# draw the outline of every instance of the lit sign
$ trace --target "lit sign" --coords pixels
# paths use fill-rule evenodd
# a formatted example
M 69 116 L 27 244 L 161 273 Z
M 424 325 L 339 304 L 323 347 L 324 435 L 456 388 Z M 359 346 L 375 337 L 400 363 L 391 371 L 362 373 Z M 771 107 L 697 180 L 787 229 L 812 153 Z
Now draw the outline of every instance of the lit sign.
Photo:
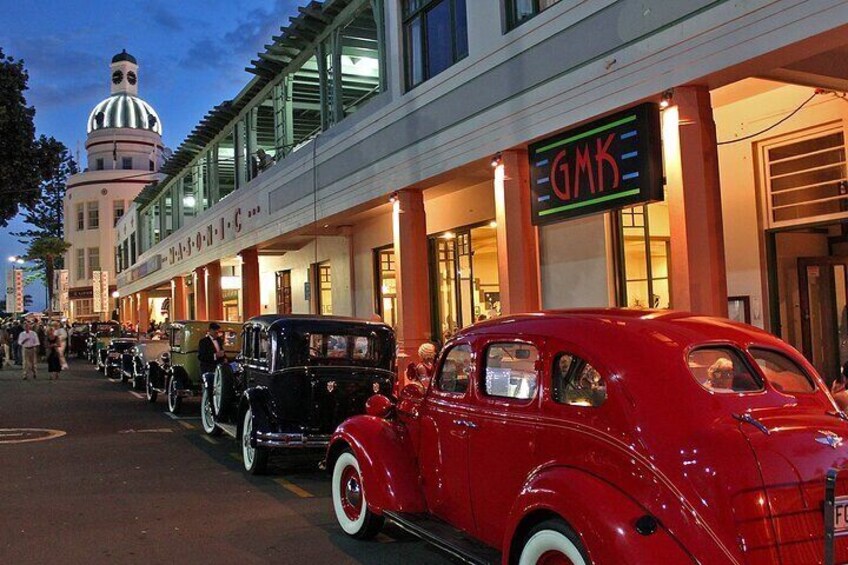
M 615 114 L 534 144 L 529 147 L 533 224 L 540 225 L 646 202 L 663 200 L 663 186 L 659 110 L 656 104 L 645 103 L 629 110 Z

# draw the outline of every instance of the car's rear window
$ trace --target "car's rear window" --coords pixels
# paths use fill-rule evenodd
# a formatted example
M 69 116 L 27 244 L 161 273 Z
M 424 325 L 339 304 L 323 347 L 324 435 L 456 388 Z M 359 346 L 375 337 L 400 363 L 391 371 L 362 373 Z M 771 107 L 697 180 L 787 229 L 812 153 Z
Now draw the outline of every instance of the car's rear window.
M 811 378 L 793 361 L 784 355 L 773 350 L 754 348 L 750 348 L 749 352 L 756 362 L 771 385 L 779 391 L 787 393 L 810 393 L 815 391 L 815 386 Z
M 361 361 L 372 360 L 376 358 L 375 345 L 374 340 L 367 336 L 360 336 L 333 334 L 312 333 L 307 334 L 309 346 L 309 356 L 313 359 L 336 360 L 351 360 Z
M 742 393 L 759 391 L 763 390 L 763 385 L 759 378 L 752 372 L 738 351 L 729 347 L 702 347 L 690 352 L 688 360 L 689 369 L 697 382 L 706 389 L 716 393 Z

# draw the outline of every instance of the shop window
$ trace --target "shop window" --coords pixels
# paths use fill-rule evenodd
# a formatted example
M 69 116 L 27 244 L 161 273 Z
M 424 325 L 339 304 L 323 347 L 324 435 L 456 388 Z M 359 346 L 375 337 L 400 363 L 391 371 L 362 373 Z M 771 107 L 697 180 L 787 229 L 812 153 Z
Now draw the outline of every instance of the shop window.
M 576 406 L 597 407 L 602 405 L 607 397 L 606 383 L 597 370 L 584 360 L 574 355 L 567 353 L 561 353 L 555 359 L 552 373 L 553 395 L 554 401 L 561 404 Z
M 844 133 L 841 124 L 837 130 L 826 130 L 815 135 L 800 138 L 795 134 L 761 145 L 764 164 L 764 177 L 766 181 L 766 208 L 769 215 L 767 219 L 770 227 L 782 227 L 808 223 L 843 216 L 848 209 L 848 184 L 846 180 L 846 154 Z
M 74 301 L 75 307 L 75 315 L 79 317 L 80 316 L 88 316 L 93 314 L 93 299 L 79 299 Z
M 434 335 L 444 342 L 460 329 L 476 322 L 499 316 L 501 310 L 498 271 L 496 224 L 492 221 L 479 226 L 448 231 L 431 237 L 431 288 L 433 293 Z
M 291 275 L 291 270 L 276 271 L 276 301 L 278 314 L 292 314 L 292 298 Z
M 406 53 L 406 78 L 407 88 L 412 88 L 445 70 L 468 55 L 467 24 L 465 0 L 403 0 L 403 22 Z
M 527 400 L 534 397 L 537 389 L 538 377 L 536 366 L 539 356 L 537 348 L 530 344 L 518 343 L 496 343 L 488 346 L 486 351 L 485 366 L 484 393 L 490 396 L 522 400 Z
M 394 327 L 397 322 L 397 287 L 395 257 L 394 251 L 391 247 L 375 250 L 376 275 L 375 279 L 376 287 L 375 295 L 377 298 L 375 310 L 385 323 Z
M 457 394 L 465 394 L 472 371 L 472 352 L 470 346 L 462 344 L 450 349 L 445 358 L 437 382 L 437 387 L 439 391 Z
M 688 363 L 690 371 L 697 382 L 706 389 L 716 393 L 737 393 L 755 391 L 759 391 L 763 389 L 762 383 L 749 369 L 738 352 L 728 347 L 706 347 L 694 350 L 689 354 Z
M 672 303 L 669 273 L 670 253 L 670 242 L 668 208 L 664 202 L 654 204 L 642 205 L 622 210 L 617 214 L 616 231 L 618 274 L 618 298 L 619 306 L 635 308 L 670 308 Z
M 88 229 L 99 229 L 99 202 L 96 201 L 87 203 L 88 225 L 87 224 Z
M 528 20 L 539 13 L 559 2 L 561 0 L 506 0 L 507 10 L 507 21 L 509 29 L 513 28 Z

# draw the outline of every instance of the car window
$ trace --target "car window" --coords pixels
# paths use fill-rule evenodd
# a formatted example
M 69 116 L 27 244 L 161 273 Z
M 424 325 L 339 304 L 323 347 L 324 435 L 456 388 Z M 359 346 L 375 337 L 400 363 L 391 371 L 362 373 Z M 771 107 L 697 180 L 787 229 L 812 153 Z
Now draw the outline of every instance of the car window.
M 534 397 L 537 389 L 538 377 L 536 366 L 539 356 L 537 348 L 532 345 L 520 343 L 495 343 L 489 345 L 486 350 L 485 365 L 485 378 L 483 383 L 484 393 L 490 396 L 526 400 Z
M 309 355 L 310 359 L 337 364 L 341 362 L 371 362 L 376 360 L 377 356 L 376 350 L 377 342 L 373 336 L 365 336 L 311 333 L 305 335 L 309 344 Z
M 177 348 L 181 347 L 183 339 L 183 332 L 176 328 L 171 330 L 170 335 L 171 333 L 171 346 Z
M 237 332 L 231 330 L 223 331 L 223 337 L 224 347 L 228 348 L 232 347 L 236 345 L 238 336 Z
M 326 357 L 331 358 L 346 358 L 348 350 L 348 337 L 340 335 L 329 335 L 326 340 L 327 346 L 326 353 Z
M 267 331 L 263 330 L 258 332 L 257 331 L 258 336 L 257 359 L 264 364 L 267 363 L 270 345 L 269 339 Z
M 768 381 L 779 391 L 789 393 L 809 393 L 817 390 L 811 378 L 793 361 L 784 355 L 775 351 L 763 349 L 751 348 L 749 352 L 762 371 Z
M 371 341 L 368 337 L 362 336 L 355 336 L 353 344 L 353 359 L 368 359 L 371 355 L 371 347 L 370 345 Z
M 553 385 L 553 398 L 557 403 L 575 406 L 598 407 L 604 403 L 607 397 L 606 382 L 595 368 L 587 362 L 579 357 L 568 353 L 561 353 L 555 359 L 552 373 Z
M 444 392 L 459 394 L 464 394 L 467 390 L 470 377 L 472 370 L 472 359 L 471 346 L 463 344 L 454 347 L 449 350 L 442 365 L 441 371 L 437 383 L 437 389 Z
M 689 354 L 688 365 L 691 373 L 697 382 L 706 389 L 718 393 L 739 393 L 761 391 L 763 386 L 759 379 L 753 374 L 743 360 L 739 352 L 729 347 L 706 347 L 694 350 Z
M 242 349 L 242 353 L 243 357 L 247 360 L 253 358 L 253 329 L 249 327 L 244 329 L 243 334 Z

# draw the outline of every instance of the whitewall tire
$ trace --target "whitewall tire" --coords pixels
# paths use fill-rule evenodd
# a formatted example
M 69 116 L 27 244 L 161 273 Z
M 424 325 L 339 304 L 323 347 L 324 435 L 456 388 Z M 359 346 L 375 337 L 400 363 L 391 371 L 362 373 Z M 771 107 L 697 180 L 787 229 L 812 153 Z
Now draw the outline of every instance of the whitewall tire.
M 250 445 L 250 436 L 252 435 L 253 427 L 252 409 L 249 407 L 245 413 L 243 424 L 241 440 L 243 463 L 246 471 L 254 475 L 260 475 L 266 473 L 269 454 L 268 448 L 260 446 L 254 447 Z
M 362 483 L 359 463 L 352 451 L 346 450 L 338 457 L 333 468 L 332 487 L 332 495 L 333 505 L 337 521 L 346 534 L 357 539 L 368 539 L 373 537 L 381 530 L 383 523 L 383 518 L 374 514 L 369 508 Z
M 520 554 L 519 565 L 551 565 L 556 564 L 589 565 L 590 561 L 583 550 L 578 537 L 565 523 L 558 520 L 549 520 L 540 524 L 531 530 L 527 537 Z

